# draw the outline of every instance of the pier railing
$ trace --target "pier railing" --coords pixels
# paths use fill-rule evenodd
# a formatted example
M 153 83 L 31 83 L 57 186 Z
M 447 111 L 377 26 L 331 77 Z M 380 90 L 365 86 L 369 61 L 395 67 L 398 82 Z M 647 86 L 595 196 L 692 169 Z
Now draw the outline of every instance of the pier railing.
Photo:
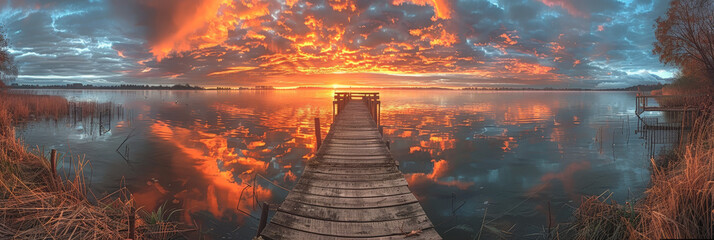
M 341 113 L 348 102 L 354 100 L 360 100 L 364 102 L 368 108 L 373 119 L 378 126 L 380 126 L 380 121 L 381 103 L 379 99 L 379 93 L 375 92 L 335 92 L 334 96 L 333 105 L 333 121 L 336 116 Z
M 698 101 L 700 96 L 669 95 L 642 95 L 638 94 L 636 97 L 636 110 L 635 112 L 638 116 L 647 111 L 676 112 L 690 112 L 699 111 L 696 107 L 696 101 Z

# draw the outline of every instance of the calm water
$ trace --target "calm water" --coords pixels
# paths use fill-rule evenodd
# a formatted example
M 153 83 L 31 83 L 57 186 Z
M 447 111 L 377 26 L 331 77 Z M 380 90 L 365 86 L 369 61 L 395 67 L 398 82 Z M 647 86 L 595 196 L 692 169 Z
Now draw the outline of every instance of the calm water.
M 577 207 L 583 195 L 598 195 L 608 190 L 614 193 L 613 198 L 619 202 L 641 195 L 649 180 L 649 167 L 644 141 L 635 135 L 634 92 L 470 92 L 460 91 L 380 91 L 383 106 L 381 118 L 395 158 L 414 192 L 440 234 L 447 239 L 473 238 L 477 236 L 486 212 L 484 232 L 493 237 L 493 229 L 509 230 L 519 238 L 533 237 L 548 225 L 548 204 L 554 224 L 571 221 L 573 208 Z M 332 90 L 247 91 L 154 91 L 40 90 L 32 93 L 61 95 L 73 100 L 111 101 L 124 107 L 124 116 L 115 116 L 106 132 L 100 135 L 88 122 L 74 124 L 68 121 L 31 123 L 17 130 L 28 144 L 82 156 L 91 161 L 91 187 L 96 194 L 112 192 L 124 182 L 139 204 L 151 210 L 165 203 L 171 209 L 184 209 L 179 216 L 184 221 L 197 223 L 203 233 L 214 238 L 235 238 L 250 239 L 256 231 L 260 208 L 256 202 L 280 203 L 302 173 L 306 160 L 312 156 L 314 145 L 313 118 L 320 116 L 324 137 L 332 120 Z

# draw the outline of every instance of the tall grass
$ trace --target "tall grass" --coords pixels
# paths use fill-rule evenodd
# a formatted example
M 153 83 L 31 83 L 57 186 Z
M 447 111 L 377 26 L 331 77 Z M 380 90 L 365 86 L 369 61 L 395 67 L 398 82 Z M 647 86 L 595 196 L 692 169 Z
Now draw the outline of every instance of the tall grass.
M 643 199 L 639 210 L 641 219 L 638 229 L 642 236 L 659 239 L 666 238 L 701 238 L 710 239 L 714 238 L 714 132 L 714 121 L 710 118 L 697 123 L 696 131 L 691 134 L 691 144 L 688 144 L 680 154 L 680 161 L 667 168 L 662 168 L 653 163 L 652 185 L 646 192 L 647 196 Z
M 608 202 L 609 197 L 597 196 L 585 198 L 575 215 L 576 219 L 572 226 L 575 231 L 575 238 L 580 239 L 708 239 L 714 239 L 714 118 L 710 117 L 703 117 L 696 122 L 688 144 L 683 149 L 676 153 L 676 161 L 669 161 L 663 166 L 658 164 L 652 159 L 652 167 L 651 186 L 645 191 L 645 196 L 636 203 L 627 203 L 620 205 L 612 201 Z
M 129 239 L 129 216 L 135 213 L 132 209 L 134 202 L 128 191 L 124 188 L 98 199 L 87 191 L 83 171 L 88 162 L 83 159 L 77 159 L 71 179 L 52 175 L 50 165 L 41 151 L 28 151 L 23 142 L 15 137 L 13 122 L 34 118 L 58 118 L 67 114 L 69 104 L 64 98 L 50 96 L 20 95 L 0 93 L 2 100 L 0 104 L 0 239 Z M 139 221 L 137 225 L 135 238 L 167 239 L 190 230 L 170 221 L 163 221 L 151 224 Z M 90 202 L 90 196 L 97 201 Z
M 37 95 L 15 94 L 0 92 L 0 108 L 5 109 L 16 121 L 37 118 L 47 117 L 57 119 L 68 114 L 69 109 L 68 101 L 64 98 L 59 96 Z

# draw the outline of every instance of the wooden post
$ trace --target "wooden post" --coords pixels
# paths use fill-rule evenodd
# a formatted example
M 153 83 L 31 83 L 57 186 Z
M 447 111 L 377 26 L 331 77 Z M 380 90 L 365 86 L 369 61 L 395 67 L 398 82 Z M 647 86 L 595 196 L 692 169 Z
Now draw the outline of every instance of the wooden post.
M 320 120 L 317 116 L 314 121 L 315 121 L 315 128 L 316 146 L 316 151 L 320 149 L 322 138 L 321 140 L 321 135 Z
M 132 206 L 130 207 L 129 220 L 129 239 L 135 239 L 135 210 L 136 212 L 132 202 Z
M 390 143 L 390 141 L 385 141 L 385 143 L 387 147 L 387 148 L 391 150 Z
M 269 205 L 267 202 L 263 202 L 261 215 L 257 233 L 256 237 L 260 236 L 260 235 L 264 229 L 267 224 L 267 220 L 269 211 Z
M 377 102 L 377 124 L 380 125 L 381 125 L 381 118 L 380 120 L 381 114 L 381 102 Z
M 57 162 L 56 156 L 57 154 L 56 149 L 51 149 L 50 157 L 50 161 L 52 178 L 55 179 L 57 178 L 56 165 L 56 160 Z
M 383 126 L 379 126 L 378 129 L 381 136 L 383 136 Z

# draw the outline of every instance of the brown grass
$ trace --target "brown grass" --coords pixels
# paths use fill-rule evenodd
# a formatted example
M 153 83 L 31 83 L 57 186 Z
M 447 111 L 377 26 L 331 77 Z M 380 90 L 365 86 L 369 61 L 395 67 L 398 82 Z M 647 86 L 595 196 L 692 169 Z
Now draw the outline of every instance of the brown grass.
M 88 196 L 95 198 L 86 188 L 83 171 L 88 162 L 83 159 L 77 159 L 72 178 L 52 176 L 47 159 L 38 151 L 34 154 L 26 149 L 23 143 L 15 137 L 13 122 L 30 118 L 59 118 L 67 114 L 67 101 L 60 97 L 28 95 L 0 94 L 3 101 L 0 105 L 0 239 L 125 239 L 129 237 L 128 224 L 133 200 L 127 190 L 123 188 L 114 193 L 92 202 Z M 139 219 L 136 231 L 136 239 L 165 239 L 190 230 L 175 223 L 166 220 L 147 224 Z
M 0 103 L 0 108 L 5 109 L 12 117 L 15 121 L 30 120 L 44 117 L 57 119 L 68 114 L 69 108 L 68 102 L 65 98 L 58 96 L 37 95 L 17 94 L 6 93 L 0 92 L 0 99 L 3 99 Z
M 690 142 L 677 154 L 679 161 L 669 162 L 668 166 L 659 166 L 652 160 L 653 171 L 650 187 L 645 191 L 645 196 L 634 205 L 628 204 L 622 205 L 612 202 L 607 202 L 608 197 L 598 196 L 585 198 L 583 202 L 576 212 L 576 220 L 573 224 L 577 239 L 679 239 L 683 238 L 696 239 L 714 239 L 714 118 L 708 117 L 702 117 L 695 125 L 695 131 L 690 134 Z
M 696 132 L 692 134 L 691 144 L 687 145 L 681 153 L 679 162 L 668 168 L 661 168 L 653 164 L 652 186 L 646 192 L 647 196 L 643 200 L 639 210 L 641 218 L 641 223 L 638 228 L 642 235 L 657 239 L 666 238 L 714 238 L 714 145 L 714 121 L 710 119 L 700 122 Z

